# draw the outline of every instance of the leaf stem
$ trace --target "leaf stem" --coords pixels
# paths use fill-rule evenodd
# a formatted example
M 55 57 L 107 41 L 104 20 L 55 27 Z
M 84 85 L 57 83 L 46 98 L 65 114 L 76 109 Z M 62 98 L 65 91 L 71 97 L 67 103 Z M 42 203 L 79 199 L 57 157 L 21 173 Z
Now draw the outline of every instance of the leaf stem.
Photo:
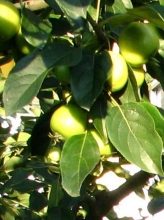
M 96 9 L 97 7 L 96 14 L 96 23 L 98 23 L 99 14 L 100 10 L 100 1 L 102 0 L 97 0 L 97 5 Z
M 119 107 L 119 105 L 117 101 L 115 100 L 111 94 L 111 92 L 108 92 L 108 96 L 109 96 L 111 100 L 110 100 L 113 106 L 115 106 Z

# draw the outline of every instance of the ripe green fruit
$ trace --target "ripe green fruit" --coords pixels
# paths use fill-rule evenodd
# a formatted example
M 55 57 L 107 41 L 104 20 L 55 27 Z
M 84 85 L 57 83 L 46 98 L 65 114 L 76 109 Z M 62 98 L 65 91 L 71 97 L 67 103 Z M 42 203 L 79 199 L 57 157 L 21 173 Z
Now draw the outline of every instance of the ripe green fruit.
M 50 127 L 53 133 L 57 132 L 58 133 L 64 137 L 66 139 L 70 138 L 71 136 L 81 134 L 85 132 L 87 124 L 87 115 L 86 111 L 77 106 L 72 104 L 67 104 L 69 105 L 65 105 L 58 108 L 53 114 L 50 121 Z
M 107 83 L 110 88 L 111 93 L 112 92 L 115 92 L 121 90 L 125 85 L 128 79 L 128 68 L 126 63 L 124 59 L 121 54 L 112 51 L 108 51 L 109 54 L 112 62 L 112 65 L 108 73 L 108 78 Z
M 61 149 L 57 147 L 52 147 L 51 150 L 50 148 L 46 154 L 46 159 L 47 157 L 48 162 L 55 163 L 59 161 L 61 156 Z
M 20 26 L 20 15 L 18 10 L 12 3 L 8 1 L 0 0 L 0 41 L 2 42 L 7 41 L 13 37 L 17 32 Z
M 30 44 L 27 42 L 22 33 L 21 28 L 20 28 L 15 37 L 15 39 L 16 45 L 18 49 L 22 54 L 27 55 L 31 53 L 35 48 L 36 47 L 34 47 Z
M 137 67 L 139 68 L 136 67 L 134 68 L 132 68 L 133 73 L 135 77 L 137 84 L 138 88 L 139 86 L 140 88 L 143 83 L 145 78 L 145 73 L 142 67 Z
M 58 81 L 62 83 L 67 84 L 70 82 L 70 71 L 69 66 L 63 65 L 61 66 L 57 66 L 55 69 L 55 75 Z
M 112 154 L 112 146 L 108 145 L 110 144 L 105 144 L 98 133 L 95 129 L 91 129 L 90 131 L 97 143 L 99 147 L 100 155 L 103 156 L 108 156 Z
M 154 55 L 158 51 L 159 47 L 159 38 L 157 33 L 153 27 L 152 25 L 146 23 L 138 22 L 132 22 L 122 31 L 119 37 L 118 42 L 120 49 L 122 55 L 127 62 L 134 66 L 138 66 L 147 62 L 150 57 Z

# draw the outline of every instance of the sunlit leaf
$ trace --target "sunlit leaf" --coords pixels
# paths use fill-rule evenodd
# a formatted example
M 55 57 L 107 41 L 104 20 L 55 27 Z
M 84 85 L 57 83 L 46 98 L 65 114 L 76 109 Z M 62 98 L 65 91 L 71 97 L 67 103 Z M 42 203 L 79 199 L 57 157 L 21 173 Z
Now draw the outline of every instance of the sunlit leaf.
M 152 8 L 147 6 L 142 6 L 144 7 L 140 7 L 132 9 L 127 9 L 129 10 L 125 13 L 123 13 L 112 16 L 109 18 L 99 23 L 101 24 L 98 25 L 102 26 L 107 23 L 111 25 L 112 29 L 113 28 L 121 24 L 138 20 L 147 20 L 152 23 L 158 27 L 163 29 L 164 27 L 163 18 L 156 10 Z
M 162 140 L 157 131 L 155 127 L 154 119 L 150 115 L 147 111 L 141 104 L 137 103 L 129 103 L 121 106 L 113 107 L 109 112 L 109 114 L 106 119 L 106 125 L 108 134 L 111 141 L 117 149 L 126 159 L 132 163 L 136 164 L 138 166 L 143 170 L 147 172 L 164 175 L 163 174 L 161 157 L 163 145 Z
M 86 17 L 87 8 L 89 5 L 91 1 L 92 0 L 78 0 L 74 1 L 70 0 L 55 0 L 58 5 L 62 11 L 66 16 L 67 18 L 75 29 L 77 29 L 81 28 L 85 25 L 85 21 L 84 20 Z M 52 0 L 46 0 L 46 1 L 52 8 L 56 8 L 56 6 Z
M 50 69 L 56 65 L 74 65 L 78 63 L 81 59 L 81 52 L 80 48 L 74 48 L 67 45 L 57 43 L 48 46 L 41 51 L 37 50 L 34 51 L 30 54 L 21 59 L 13 69 L 10 74 L 6 81 L 4 91 L 3 97 L 6 113 L 6 115 L 11 115 L 23 107 L 31 102 L 34 97 L 38 92 L 45 77 L 47 73 Z
M 163 117 L 158 110 L 156 106 L 154 106 L 151 104 L 147 102 L 141 102 L 141 104 L 147 111 L 153 119 L 155 124 L 155 128 L 163 141 L 164 143 L 164 119 Z
M 50 35 L 51 29 L 52 29 L 51 24 L 48 20 L 44 21 L 40 18 L 33 12 L 30 10 L 26 8 L 23 8 L 22 13 L 22 25 L 21 27 L 23 36 L 24 36 L 27 41 L 28 42 L 35 47 L 41 49 L 45 46 Z
M 76 197 L 80 195 L 80 191 L 82 184 L 84 180 L 87 176 L 94 168 L 98 162 L 100 158 L 100 155 L 98 147 L 96 142 L 90 133 L 79 135 L 74 136 L 67 140 L 63 147 L 60 164 L 61 167 L 62 185 L 66 192 L 73 197 Z
M 118 0 L 115 0 L 114 4 L 111 6 L 109 7 L 108 5 L 108 11 L 109 11 L 115 14 L 121 13 L 125 13 L 126 11 L 125 5 L 124 5 L 122 1 Z

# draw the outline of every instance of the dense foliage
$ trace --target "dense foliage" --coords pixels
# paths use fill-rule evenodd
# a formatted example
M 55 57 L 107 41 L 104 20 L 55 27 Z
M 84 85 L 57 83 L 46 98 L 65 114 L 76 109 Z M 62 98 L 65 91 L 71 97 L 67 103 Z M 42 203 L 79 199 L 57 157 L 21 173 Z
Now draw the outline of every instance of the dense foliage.
M 164 39 L 164 4 L 162 0 L 146 0 L 142 1 L 132 0 L 64 0 L 45 0 L 45 2 L 37 0 L 39 7 L 33 8 L 33 0 L 23 2 L 11 1 L 18 9 L 20 14 L 20 25 L 17 32 L 12 38 L 0 41 L 0 124 L 0 161 L 1 165 L 0 176 L 0 219 L 5 220 L 60 220 L 73 220 L 77 219 L 100 220 L 105 216 L 113 220 L 118 218 L 112 207 L 134 190 L 138 195 L 143 196 L 142 187 L 147 183 L 148 179 L 156 175 L 161 179 L 149 188 L 149 195 L 152 200 L 148 205 L 149 213 L 155 214 L 164 208 L 162 197 L 163 176 L 164 176 L 162 159 L 164 139 L 164 112 L 162 108 L 153 105 L 150 101 L 151 82 L 156 80 L 164 90 Z M 111 170 L 127 180 L 120 188 L 110 192 L 107 188 L 96 183 L 97 179 Z M 122 168 L 123 164 L 134 164 L 142 170 L 132 176 Z M 11 132 L 13 124 L 9 119 L 21 118 L 16 133 Z M 7 18 L 0 26 L 0 36 L 5 26 L 12 23 L 12 18 L 9 13 Z M 54 112 L 59 114 L 56 118 L 51 121 Z M 0 19 L 2 19 L 1 12 L 1 5 L 4 0 L 0 0 Z M 69 110 L 68 106 L 72 106 L 73 110 Z M 113 162 L 116 157 L 118 162 Z M 120 54 L 118 44 L 121 49 Z M 4 126 L 8 123 L 8 127 Z

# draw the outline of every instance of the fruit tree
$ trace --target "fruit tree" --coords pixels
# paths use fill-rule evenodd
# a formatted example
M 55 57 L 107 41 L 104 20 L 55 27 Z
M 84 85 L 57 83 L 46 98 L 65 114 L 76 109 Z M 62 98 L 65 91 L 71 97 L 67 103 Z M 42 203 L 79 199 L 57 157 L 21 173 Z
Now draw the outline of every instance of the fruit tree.
M 36 220 L 76 220 L 80 219 L 93 220 L 101 220 L 105 217 L 114 220 L 120 219 L 113 207 L 132 192 L 143 198 L 145 185 L 149 198 L 147 205 L 149 214 L 153 215 L 164 209 L 163 200 L 163 180 L 164 111 L 162 107 L 152 104 L 150 96 L 153 81 L 164 90 L 164 4 L 162 0 L 147 0 L 143 1 L 129 0 L 110 1 L 104 0 L 43 0 L 0 0 L 0 132 L 0 165 L 0 220 L 22 220 L 27 219 Z M 97 183 L 99 179 L 110 172 L 124 179 L 125 183 L 118 188 L 112 191 L 105 186 Z M 126 165 L 135 165 L 139 171 L 133 175 L 125 169 Z M 147 184 L 151 178 L 155 182 L 151 185 Z M 17 127 L 15 121 L 19 121 Z M 108 179 L 111 184 L 112 179 Z M 132 218 L 122 218 L 127 220 Z

